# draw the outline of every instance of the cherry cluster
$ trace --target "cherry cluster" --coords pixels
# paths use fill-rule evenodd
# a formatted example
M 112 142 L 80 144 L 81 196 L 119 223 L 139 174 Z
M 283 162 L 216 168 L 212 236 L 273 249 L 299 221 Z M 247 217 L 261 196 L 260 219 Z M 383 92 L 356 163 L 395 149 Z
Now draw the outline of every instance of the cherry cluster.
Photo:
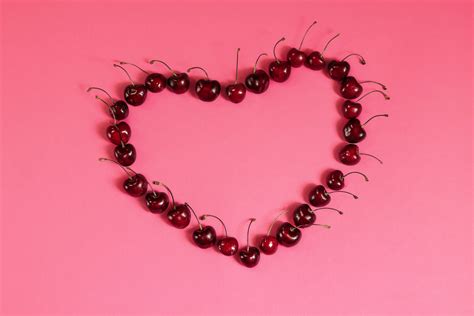
M 339 170 L 333 170 L 327 175 L 326 186 L 334 191 L 327 192 L 325 185 L 316 185 L 309 193 L 308 204 L 302 203 L 293 210 L 293 224 L 288 221 L 281 223 L 273 236 L 272 231 L 279 217 L 289 212 L 281 212 L 271 224 L 266 235 L 262 237 L 258 246 L 250 246 L 249 239 L 250 227 L 255 219 L 250 219 L 247 231 L 247 245 L 239 250 L 238 239 L 228 235 L 227 228 L 219 217 L 209 214 L 198 215 L 188 203 L 177 203 L 172 192 L 168 186 L 158 181 L 149 181 L 143 174 L 135 172 L 130 166 L 136 161 L 136 148 L 129 142 L 131 137 L 131 129 L 128 123 L 124 121 L 129 115 L 129 106 L 141 106 L 147 98 L 148 93 L 159 93 L 166 89 L 176 94 L 184 94 L 190 89 L 191 82 L 187 73 L 199 68 L 206 76 L 196 81 L 194 87 L 197 96 L 201 101 L 212 102 L 221 95 L 221 85 L 219 81 L 210 79 L 205 69 L 198 67 L 192 67 L 183 72 L 174 70 L 161 60 L 151 60 L 150 64 L 161 63 L 172 73 L 167 76 L 160 73 L 151 73 L 132 63 L 122 62 L 113 66 L 123 70 L 131 82 L 124 90 L 124 100 L 116 100 L 102 88 L 90 87 L 87 92 L 97 90 L 107 94 L 108 102 L 99 96 L 95 97 L 106 105 L 114 123 L 106 128 L 106 135 L 109 141 L 115 145 L 114 153 L 115 159 L 102 158 L 98 160 L 112 162 L 120 166 L 127 175 L 123 183 L 124 191 L 134 197 L 143 197 L 149 212 L 160 214 L 165 213 L 170 224 L 180 230 L 189 226 L 193 215 L 198 225 L 193 232 L 193 240 L 198 247 L 205 249 L 215 246 L 219 252 L 226 256 L 233 256 L 237 254 L 242 264 L 248 267 L 255 267 L 260 261 L 260 251 L 267 255 L 275 254 L 280 244 L 287 247 L 295 246 L 300 240 L 302 235 L 301 229 L 313 226 L 331 228 L 327 225 L 316 223 L 317 213 L 322 210 L 330 210 L 342 215 L 340 210 L 326 206 L 330 203 L 332 194 L 345 193 L 357 199 L 356 195 L 342 190 L 345 186 L 345 178 L 350 175 L 359 175 L 368 182 L 367 176 L 361 172 L 355 171 L 345 173 Z M 240 49 L 237 49 L 235 82 L 225 87 L 225 94 L 228 100 L 234 103 L 240 103 L 245 99 L 247 91 L 258 94 L 264 93 L 268 89 L 271 80 L 279 83 L 287 81 L 293 68 L 305 67 L 315 71 L 324 70 L 331 79 L 340 83 L 340 95 L 346 99 L 342 106 L 343 117 L 349 119 L 343 128 L 342 134 L 347 143 L 342 148 L 339 153 L 339 160 L 346 165 L 356 165 L 364 155 L 371 157 L 382 163 L 376 156 L 360 152 L 357 144 L 366 138 L 365 125 L 376 117 L 389 117 L 385 113 L 368 118 L 363 124 L 359 120 L 362 110 L 361 100 L 370 94 L 379 93 L 388 101 L 388 95 L 380 90 L 373 90 L 361 96 L 363 89 L 362 84 L 369 83 L 377 84 L 385 91 L 384 85 L 374 81 L 359 81 L 354 77 L 349 75 L 351 67 L 347 60 L 350 56 L 356 56 L 361 64 L 367 63 L 360 54 L 350 54 L 340 60 L 327 61 L 324 55 L 329 45 L 339 34 L 329 40 L 322 51 L 305 52 L 301 48 L 308 32 L 317 22 L 313 22 L 307 29 L 298 48 L 292 48 L 288 51 L 286 60 L 279 59 L 276 54 L 276 48 L 285 38 L 279 39 L 273 47 L 274 60 L 269 64 L 268 72 L 263 69 L 257 69 L 258 61 L 265 53 L 258 56 L 251 73 L 247 75 L 244 84 L 238 80 L 238 65 Z M 144 84 L 135 83 L 123 65 L 130 65 L 136 67 L 147 75 Z M 218 238 L 214 227 L 201 223 L 209 218 L 217 219 L 224 228 L 224 236 Z

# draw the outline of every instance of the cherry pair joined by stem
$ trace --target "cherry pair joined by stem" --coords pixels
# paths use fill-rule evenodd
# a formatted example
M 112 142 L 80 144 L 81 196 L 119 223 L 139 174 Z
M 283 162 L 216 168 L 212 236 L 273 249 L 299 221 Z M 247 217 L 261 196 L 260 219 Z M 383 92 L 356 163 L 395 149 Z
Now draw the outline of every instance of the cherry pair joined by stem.
M 251 218 L 249 223 L 247 231 L 247 244 L 246 248 L 240 250 L 239 253 L 239 258 L 242 264 L 247 267 L 251 268 L 254 267 L 259 263 L 260 259 L 260 252 L 258 248 L 256 247 L 250 246 L 249 240 L 249 236 L 251 224 L 255 221 L 255 218 Z
M 343 129 L 343 132 L 344 138 L 347 142 L 352 143 L 356 143 L 360 142 L 365 139 L 366 135 L 366 130 L 365 132 L 364 126 L 373 119 L 379 117 L 388 117 L 388 114 L 381 114 L 379 115 L 375 115 L 368 119 L 365 123 L 361 124 L 361 122 L 356 118 L 351 118 L 345 125 Z
M 378 82 L 369 80 L 358 82 L 355 78 L 351 76 L 346 76 L 348 77 L 343 78 L 341 82 L 340 91 L 341 95 L 346 99 L 353 99 L 357 98 L 362 94 L 363 90 L 362 84 L 367 83 L 373 83 L 381 86 L 383 90 L 387 90 L 386 86 Z
M 361 156 L 368 156 L 376 160 L 381 164 L 383 164 L 382 160 L 381 160 L 375 156 L 367 153 L 362 153 L 359 151 L 359 147 L 355 144 L 346 144 L 339 152 L 339 159 L 343 164 L 348 165 L 356 165 L 361 160 Z
M 331 200 L 331 194 L 338 193 L 343 193 L 351 195 L 354 199 L 358 199 L 359 198 L 355 195 L 349 192 L 343 191 L 327 192 L 324 186 L 322 185 L 317 185 L 309 194 L 309 202 L 312 206 L 319 207 L 325 206 L 329 204 Z
M 339 170 L 333 170 L 327 175 L 326 179 L 326 183 L 329 188 L 333 190 L 340 190 L 344 188 L 345 184 L 345 177 L 352 174 L 357 174 L 361 176 L 366 180 L 364 181 L 369 181 L 368 177 L 364 174 L 360 172 L 354 171 L 343 174 L 343 172 Z
M 110 103 L 107 102 L 101 98 L 97 96 L 95 97 L 107 106 L 109 114 L 110 114 L 113 119 L 119 121 L 124 119 L 128 117 L 129 113 L 128 104 L 121 100 L 117 100 L 113 99 L 107 91 L 101 88 L 97 87 L 91 87 L 87 89 L 87 93 L 93 90 L 97 90 L 101 91 L 107 95 L 110 101 Z
M 152 60 L 148 63 L 153 64 L 157 62 L 158 62 L 164 65 L 166 68 L 172 72 L 172 74 L 166 81 L 166 85 L 169 90 L 177 94 L 182 94 L 188 91 L 188 90 L 190 86 L 190 80 L 188 74 L 175 71 L 164 62 L 160 60 L 154 59 L 156 60 Z
M 380 95 L 384 96 L 385 100 L 390 100 L 390 98 L 387 94 L 380 90 L 373 90 L 369 92 L 362 96 L 357 100 L 355 102 L 350 100 L 345 100 L 342 106 L 343 116 L 348 119 L 356 118 L 360 115 L 362 110 L 362 106 L 359 102 L 364 98 L 369 95 L 375 93 L 382 94 Z
M 226 256 L 232 256 L 237 253 L 239 245 L 237 239 L 233 237 L 229 237 L 227 231 L 226 225 L 224 223 L 220 218 L 214 215 L 206 214 L 200 217 L 201 220 L 205 220 L 207 217 L 211 217 L 217 219 L 222 225 L 224 229 L 225 233 L 225 237 L 221 238 L 217 240 L 217 248 L 219 252 Z

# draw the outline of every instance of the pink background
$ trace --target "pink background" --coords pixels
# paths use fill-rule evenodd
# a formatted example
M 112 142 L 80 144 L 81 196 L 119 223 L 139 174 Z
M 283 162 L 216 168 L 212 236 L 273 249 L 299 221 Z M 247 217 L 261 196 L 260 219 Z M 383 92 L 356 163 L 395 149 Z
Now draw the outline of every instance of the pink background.
M 2 173 L 2 272 L 2 313 L 63 314 L 194 314 L 213 315 L 236 314 L 434 314 L 451 315 L 472 314 L 472 2 L 352 2 L 302 3 L 294 2 L 229 3 L 89 2 L 3 2 L 2 7 Z M 113 148 L 102 135 L 108 120 L 104 107 L 85 91 L 89 85 L 100 85 L 119 97 L 127 78 L 111 64 L 121 58 L 165 73 L 164 68 L 144 64 L 151 58 L 161 58 L 179 70 L 196 65 L 206 67 L 211 77 L 226 81 L 233 79 L 235 47 L 241 47 L 242 76 L 262 51 L 270 53 L 273 43 L 284 34 L 288 38 L 279 53 L 299 43 L 304 30 L 315 18 L 320 22 L 306 39 L 306 48 L 321 49 L 327 38 L 340 31 L 342 35 L 327 52 L 327 57 L 340 57 L 350 52 L 363 53 L 368 63 L 364 67 L 352 60 L 353 72 L 360 79 L 380 80 L 388 85 L 392 101 L 386 102 L 376 95 L 365 100 L 363 117 L 386 112 L 392 117 L 371 122 L 362 150 L 384 158 L 383 166 L 367 158 L 352 170 L 334 160 L 335 147 L 341 143 L 340 97 L 335 93 L 335 84 L 321 73 L 298 68 L 286 84 L 272 83 L 264 96 L 251 95 L 239 106 L 221 99 L 209 105 L 188 94 L 180 97 L 167 92 L 150 96 L 144 107 L 131 109 L 132 143 L 138 148 L 138 159 L 133 168 L 170 185 L 180 201 L 188 201 L 199 213 L 210 212 L 223 217 L 231 233 L 244 243 L 247 218 L 257 217 L 251 240 L 266 230 L 275 214 L 302 201 L 311 184 L 320 183 L 327 168 L 363 171 L 371 178 L 369 184 L 356 177 L 348 179 L 347 189 L 361 196 L 357 201 L 343 195 L 334 196 L 332 206 L 345 211 L 344 217 L 322 212 L 319 222 L 334 225 L 331 231 L 315 228 L 304 230 L 301 243 L 295 248 L 282 248 L 272 257 L 263 256 L 258 267 L 250 270 L 210 249 L 205 251 L 192 245 L 187 234 L 168 225 L 164 217 L 146 213 L 139 200 L 124 195 L 119 188 L 123 175 L 118 167 L 97 162 L 98 156 L 110 157 Z M 132 77 L 143 81 L 143 74 L 131 68 Z M 223 230 L 213 221 L 219 233 Z

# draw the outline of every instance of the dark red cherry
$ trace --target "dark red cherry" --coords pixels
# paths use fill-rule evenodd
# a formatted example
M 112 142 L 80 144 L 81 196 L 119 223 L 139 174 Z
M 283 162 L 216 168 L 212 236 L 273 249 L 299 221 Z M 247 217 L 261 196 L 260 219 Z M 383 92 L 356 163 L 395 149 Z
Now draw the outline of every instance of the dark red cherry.
M 311 226 L 315 221 L 316 219 L 316 215 L 308 204 L 301 204 L 294 210 L 293 215 L 293 219 L 296 226 L 299 227 L 303 228 Z
M 306 59 L 306 55 L 302 50 L 301 52 L 301 48 L 306 37 L 306 36 L 311 28 L 318 22 L 314 21 L 306 30 L 298 48 L 299 49 L 293 48 L 292 48 L 288 51 L 287 55 L 287 59 L 291 66 L 296 68 L 301 67 L 304 63 Z
M 255 63 L 254 67 L 253 72 L 246 77 L 245 84 L 247 89 L 254 93 L 259 94 L 263 93 L 264 92 L 268 89 L 269 85 L 270 79 L 268 75 L 265 71 L 260 69 L 258 71 L 256 68 L 258 61 L 259 60 L 261 56 L 268 55 L 264 53 L 259 55 Z
M 124 190 L 130 195 L 134 197 L 139 197 L 145 195 L 147 191 L 148 185 L 148 183 L 145 177 L 141 174 L 136 174 L 132 176 L 131 176 L 124 181 L 123 186 Z
M 193 231 L 193 240 L 197 246 L 203 249 L 206 249 L 212 247 L 216 242 L 216 232 L 214 228 L 210 226 L 203 226 Z
M 120 145 L 122 143 L 126 144 L 129 140 L 131 135 L 131 129 L 129 125 L 125 122 L 118 122 L 117 124 L 111 125 L 107 127 L 106 131 L 106 135 L 109 140 L 114 144 L 116 145 Z
M 206 75 L 206 79 L 201 79 L 197 81 L 195 87 L 195 91 L 199 99 L 206 102 L 210 102 L 215 100 L 219 96 L 221 89 L 220 83 L 215 80 L 210 80 L 206 70 L 200 67 L 192 67 L 187 70 L 188 74 L 192 69 L 199 69 L 203 71 Z
M 279 243 L 287 247 L 290 247 L 295 245 L 300 241 L 301 237 L 301 230 L 294 226 L 290 223 L 288 222 L 284 222 L 279 228 L 277 232 L 277 239 Z
M 160 214 L 167 210 L 169 205 L 169 199 L 167 194 L 162 192 L 154 191 L 150 192 L 148 192 L 145 197 L 146 203 L 147 208 L 153 213 L 158 213 Z
M 340 92 L 343 97 L 347 99 L 354 99 L 359 97 L 363 91 L 363 88 L 355 78 L 351 76 L 348 76 L 342 80 L 340 88 Z
M 179 229 L 183 229 L 187 227 L 190 223 L 191 217 L 191 213 L 189 207 L 185 204 L 178 204 L 173 208 L 168 211 L 167 216 L 168 219 L 172 226 L 173 226 Z
M 334 61 L 334 60 L 328 63 L 328 73 L 331 78 L 335 80 L 340 81 L 344 78 L 348 76 L 350 70 L 350 66 L 348 62 L 344 61 Z
M 333 170 L 328 174 L 326 178 L 326 182 L 328 187 L 334 190 L 340 190 L 344 188 L 345 184 L 344 180 L 346 176 L 347 176 L 351 174 L 358 174 L 363 177 L 365 181 L 369 181 L 366 175 L 362 173 L 354 171 L 348 173 L 344 175 L 341 170 Z
M 360 161 L 359 148 L 357 145 L 353 144 L 347 144 L 340 150 L 339 154 L 339 158 L 342 163 L 348 165 L 354 165 L 358 163 Z
M 250 247 L 240 250 L 239 254 L 239 258 L 242 264 L 247 267 L 251 268 L 256 266 L 259 262 L 260 258 L 260 251 L 255 247 Z
M 145 101 L 147 96 L 147 88 L 143 85 L 140 84 L 136 85 L 129 85 L 125 88 L 124 93 L 124 98 L 128 104 L 132 105 L 133 106 L 138 106 L 142 105 Z
M 129 166 L 133 164 L 135 162 L 136 158 L 136 151 L 133 145 L 128 143 L 126 144 L 117 145 L 114 150 L 114 154 L 117 161 L 123 166 Z
M 167 79 L 167 85 L 169 90 L 177 94 L 182 94 L 188 91 L 190 85 L 190 81 L 189 76 L 185 73 L 175 73 Z
M 217 241 L 217 249 L 223 254 L 227 256 L 231 256 L 238 252 L 237 251 L 239 246 L 237 239 L 233 237 L 225 237 Z
M 319 207 L 328 205 L 331 200 L 331 197 L 326 190 L 323 185 L 318 185 L 310 192 L 309 197 L 309 203 L 315 207 Z
M 282 82 L 286 81 L 289 77 L 291 73 L 291 66 L 290 62 L 286 61 L 279 60 L 276 55 L 276 51 L 275 51 L 278 44 L 284 40 L 286 39 L 284 37 L 277 41 L 273 48 L 273 53 L 275 60 L 269 64 L 269 74 L 272 79 L 277 82 Z
M 259 247 L 262 252 L 267 255 L 271 255 L 275 253 L 277 251 L 278 247 L 278 241 L 275 236 L 266 235 L 261 239 Z
M 98 96 L 96 96 L 96 98 L 106 105 L 110 114 L 113 119 L 118 121 L 127 118 L 129 113 L 128 105 L 123 101 L 121 100 L 114 100 L 107 91 L 101 88 L 97 87 L 91 87 L 87 89 L 87 92 L 90 92 L 92 90 L 97 90 L 101 91 L 107 95 L 111 102 L 107 102 Z
M 246 88 L 244 84 L 239 82 L 238 81 L 238 68 L 239 56 L 240 48 L 237 49 L 236 60 L 235 83 L 231 84 L 226 87 L 226 94 L 229 100 L 234 103 L 239 103 L 243 101 L 246 95 Z
M 167 80 L 165 76 L 159 73 L 150 73 L 146 78 L 145 85 L 148 90 L 149 91 L 155 93 L 163 91 L 166 87 L 166 84 Z
M 343 116 L 348 119 L 350 119 L 357 118 L 360 114 L 362 110 L 362 107 L 360 103 L 358 103 L 348 100 L 346 100 L 343 104 Z
M 352 143 L 356 143 L 360 142 L 365 139 L 366 135 L 366 133 L 359 120 L 355 118 L 348 120 L 343 129 L 344 138 L 347 142 Z
M 326 61 L 324 57 L 324 54 L 330 43 L 341 34 L 337 34 L 328 41 L 325 46 L 322 52 L 316 51 L 314 51 L 307 55 L 306 59 L 305 60 L 305 66 L 310 69 L 315 70 L 320 70 L 326 67 Z

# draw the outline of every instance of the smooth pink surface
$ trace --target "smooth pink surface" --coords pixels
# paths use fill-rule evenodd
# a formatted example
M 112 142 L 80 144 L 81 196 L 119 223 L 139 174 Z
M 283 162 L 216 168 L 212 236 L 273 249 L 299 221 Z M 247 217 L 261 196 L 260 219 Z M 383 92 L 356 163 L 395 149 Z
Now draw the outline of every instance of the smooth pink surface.
M 43 2 L 2 2 L 2 188 L 2 312 L 6 314 L 107 314 L 320 314 L 436 314 L 451 315 L 472 314 L 472 2 L 420 3 L 279 3 L 196 3 L 176 4 L 152 2 L 91 3 Z M 202 103 L 191 95 L 177 96 L 167 92 L 151 96 L 141 108 L 131 108 L 132 143 L 138 148 L 138 159 L 133 168 L 170 185 L 180 201 L 187 201 L 200 213 L 210 212 L 223 217 L 231 233 L 244 243 L 247 218 L 257 217 L 251 239 L 264 232 L 277 212 L 301 202 L 311 184 L 320 183 L 327 168 L 364 171 L 370 178 L 369 184 L 356 177 L 348 178 L 348 189 L 361 197 L 356 201 L 345 195 L 334 196 L 332 206 L 345 211 L 344 217 L 322 212 L 317 221 L 333 225 L 331 231 L 315 228 L 304 230 L 301 244 L 291 249 L 281 247 L 273 257 L 263 256 L 259 266 L 252 270 L 242 267 L 233 259 L 194 246 L 185 232 L 174 229 L 161 217 L 145 212 L 139 200 L 126 196 L 119 188 L 124 176 L 118 167 L 96 161 L 99 156 L 111 157 L 112 148 L 103 135 L 108 119 L 103 106 L 84 90 L 91 85 L 101 86 L 119 96 L 127 78 L 111 65 L 114 60 L 127 60 L 165 73 L 161 66 L 146 66 L 147 59 L 161 58 L 180 71 L 195 65 L 206 67 L 211 77 L 226 81 L 233 80 L 235 47 L 241 47 L 241 80 L 260 52 L 271 53 L 272 44 L 284 34 L 287 39 L 279 54 L 298 44 L 305 28 L 316 18 L 319 22 L 307 39 L 304 47 L 318 49 L 337 31 L 343 34 L 327 52 L 327 57 L 340 57 L 350 52 L 363 53 L 368 63 L 364 67 L 352 60 L 353 72 L 360 79 L 380 80 L 388 85 L 392 102 L 373 95 L 364 102 L 363 118 L 387 111 L 391 118 L 374 121 L 367 128 L 368 136 L 361 149 L 384 158 L 384 166 L 366 158 L 357 166 L 349 169 L 333 159 L 343 120 L 337 110 L 340 102 L 334 83 L 322 74 L 302 68 L 294 70 L 287 84 L 272 83 L 264 96 L 249 95 L 243 104 L 235 105 L 221 98 L 212 104 Z M 132 76 L 139 81 L 145 76 L 131 68 Z M 220 234 L 222 227 L 211 221 Z

